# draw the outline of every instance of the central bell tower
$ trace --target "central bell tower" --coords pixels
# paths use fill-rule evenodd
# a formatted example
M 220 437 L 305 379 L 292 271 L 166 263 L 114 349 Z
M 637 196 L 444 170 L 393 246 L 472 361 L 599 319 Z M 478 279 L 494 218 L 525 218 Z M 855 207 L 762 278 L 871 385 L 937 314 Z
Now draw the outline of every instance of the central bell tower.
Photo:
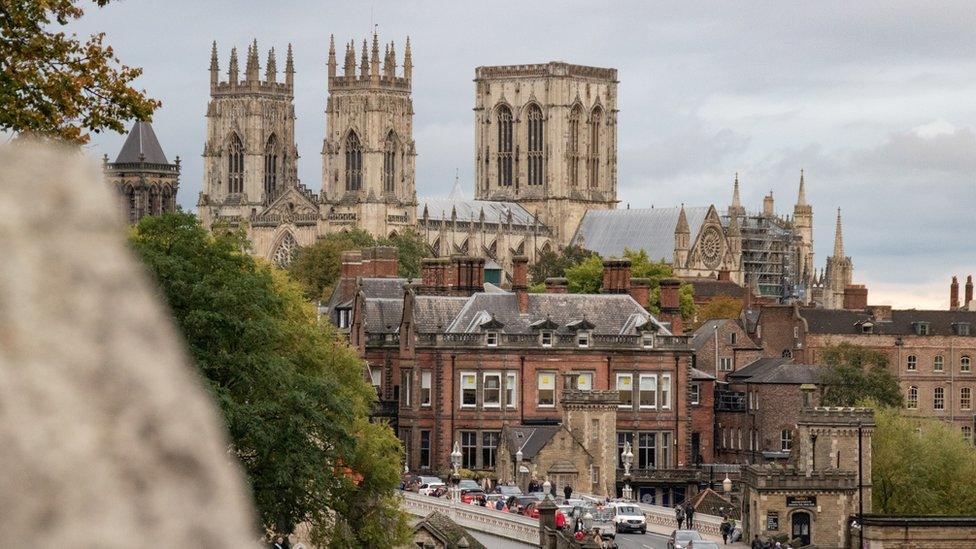
M 346 43 L 343 73 L 338 74 L 334 37 L 330 39 L 328 66 L 328 84 L 329 96 L 326 109 L 327 128 L 323 146 L 322 216 L 329 233 L 355 227 L 361 228 L 379 238 L 401 233 L 416 224 L 415 158 L 416 151 L 412 133 L 412 108 L 411 85 L 413 67 L 409 38 L 406 42 L 401 75 L 397 75 L 397 62 L 394 42 L 385 44 L 383 58 L 381 62 L 378 36 L 374 32 L 370 52 L 367 41 L 363 39 L 360 63 L 357 67 L 354 41 Z

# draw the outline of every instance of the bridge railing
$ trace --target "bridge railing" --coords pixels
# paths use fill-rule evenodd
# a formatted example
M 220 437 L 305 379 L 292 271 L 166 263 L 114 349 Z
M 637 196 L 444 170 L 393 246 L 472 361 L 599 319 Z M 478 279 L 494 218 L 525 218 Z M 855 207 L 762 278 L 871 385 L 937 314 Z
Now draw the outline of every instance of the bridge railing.
M 413 515 L 424 517 L 434 511 L 438 511 L 446 515 L 463 527 L 505 538 L 537 545 L 540 539 L 539 520 L 512 513 L 503 512 L 476 505 L 466 504 L 446 499 L 420 495 L 412 492 L 401 492 L 403 497 L 402 508 Z
M 635 502 L 643 512 L 649 524 L 655 524 L 673 529 L 678 527 L 674 508 Z M 715 536 L 721 536 L 720 527 L 723 517 L 699 513 L 695 513 L 693 517 L 693 528 L 704 534 Z M 588 501 L 599 502 L 605 499 L 591 494 L 580 494 L 576 496 Z

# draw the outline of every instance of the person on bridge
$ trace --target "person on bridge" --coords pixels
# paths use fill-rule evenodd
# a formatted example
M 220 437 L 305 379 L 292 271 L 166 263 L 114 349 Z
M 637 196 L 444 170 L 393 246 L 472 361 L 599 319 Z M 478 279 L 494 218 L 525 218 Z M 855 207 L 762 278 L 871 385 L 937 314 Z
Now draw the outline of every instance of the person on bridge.
M 683 509 L 680 503 L 675 505 L 675 518 L 678 526 L 677 529 L 681 530 L 685 518 L 685 514 Z
M 573 490 L 572 486 L 568 484 L 564 487 L 564 492 L 565 500 L 570 500 L 572 496 Z
M 731 525 L 727 516 L 722 518 L 723 519 L 720 525 L 720 532 L 723 539 L 723 544 L 728 544 L 728 539 L 731 533 Z
M 558 530 L 563 530 L 566 526 L 566 518 L 565 514 L 558 510 L 557 510 L 555 514 L 555 525 Z
M 685 516 L 687 524 L 687 529 L 694 529 L 693 522 L 693 518 L 695 511 L 693 504 L 689 500 L 685 507 Z

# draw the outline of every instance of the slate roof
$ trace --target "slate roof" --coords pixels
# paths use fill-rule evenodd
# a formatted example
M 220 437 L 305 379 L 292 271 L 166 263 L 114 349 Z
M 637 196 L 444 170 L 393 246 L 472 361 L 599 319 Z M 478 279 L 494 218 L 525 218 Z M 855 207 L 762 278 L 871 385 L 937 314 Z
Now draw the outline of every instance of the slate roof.
M 457 221 L 479 221 L 482 209 L 485 215 L 485 221 L 489 223 L 508 222 L 509 211 L 512 215 L 512 221 L 513 225 L 530 226 L 537 224 L 534 216 L 519 204 L 514 202 L 498 201 L 476 200 L 454 197 L 455 198 L 421 198 L 418 203 L 417 215 L 418 219 L 422 219 L 425 206 L 428 213 L 428 219 L 436 221 L 451 221 L 452 211 L 456 212 Z
M 452 322 L 468 301 L 468 297 L 422 296 L 417 295 L 414 301 L 413 319 L 418 333 L 433 333 L 444 332 L 446 327 Z
M 507 438 L 507 446 L 513 458 L 517 452 L 521 447 L 523 455 L 523 459 L 533 459 L 559 431 L 561 427 L 557 425 L 551 426 L 506 426 L 504 431 Z
M 703 371 L 696 368 L 691 368 L 691 379 L 694 381 L 702 381 L 715 380 L 716 377 Z
M 114 163 L 136 163 L 143 162 L 155 164 L 169 164 L 150 123 L 137 121 L 130 131 Z
M 808 383 L 815 384 L 819 382 L 823 367 L 819 365 L 801 364 L 794 364 L 790 358 L 765 358 L 756 360 L 743 368 L 729 375 L 730 381 L 736 381 L 748 383 L 777 384 L 785 384 L 800 385 Z
M 593 333 L 603 335 L 636 334 L 636 326 L 650 322 L 657 325 L 659 333 L 670 335 L 669 331 L 627 294 L 588 295 L 584 294 L 528 294 L 528 313 L 520 314 L 515 293 L 478 293 L 468 298 L 464 307 L 444 331 L 452 333 L 466 333 L 479 332 L 482 323 L 492 318 L 504 325 L 502 331 L 506 333 L 532 333 L 532 324 L 548 317 L 561 327 L 555 331 L 562 333 L 576 333 L 568 325 L 585 319 L 594 325 Z
M 714 330 L 722 325 L 731 319 L 711 319 L 706 321 L 694 332 L 692 337 L 689 342 L 689 346 L 696 351 L 700 350 L 706 344 L 710 342 L 714 342 Z
M 402 299 L 404 292 L 403 286 L 407 282 L 407 278 L 359 278 L 360 283 L 365 298 Z M 351 307 L 357 288 L 357 278 L 341 278 L 325 306 L 328 311 L 333 311 L 336 307 L 345 306 Z
M 424 520 L 417 524 L 415 530 L 426 528 L 447 543 L 447 549 L 457 549 L 459 541 L 463 538 L 467 541 L 469 549 L 485 549 L 487 548 L 465 529 L 448 516 L 438 511 L 433 511 Z
M 403 299 L 372 298 L 364 300 L 364 306 L 365 310 L 364 319 L 366 332 L 371 333 L 394 333 L 398 332 L 402 320 L 403 304 Z
M 673 261 L 675 239 L 674 233 L 679 217 L 680 207 L 667 208 L 600 210 L 588 210 L 581 221 L 572 242 L 606 257 L 621 256 L 626 249 L 638 250 L 644 249 L 651 260 L 663 259 L 669 263 Z M 699 232 L 708 212 L 709 207 L 684 207 L 692 241 Z
M 922 310 L 908 309 L 891 311 L 891 320 L 875 322 L 869 311 L 811 309 L 800 309 L 800 315 L 806 320 L 810 333 L 837 334 L 861 334 L 861 324 L 866 321 L 874 322 L 873 333 L 896 335 L 915 335 L 914 322 L 929 322 L 929 335 L 954 335 L 952 323 L 970 323 L 971 334 L 976 335 L 976 311 Z

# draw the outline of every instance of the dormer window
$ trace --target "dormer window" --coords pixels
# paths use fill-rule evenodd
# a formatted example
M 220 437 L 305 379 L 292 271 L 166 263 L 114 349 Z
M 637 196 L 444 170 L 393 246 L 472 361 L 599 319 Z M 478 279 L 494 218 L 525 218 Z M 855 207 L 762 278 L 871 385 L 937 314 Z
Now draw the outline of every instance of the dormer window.
M 654 334 L 650 333 L 644 333 L 641 338 L 642 346 L 647 349 L 654 348 Z
M 873 331 L 874 324 L 870 322 L 865 322 L 861 324 L 861 332 L 865 334 L 869 334 L 874 332 Z
M 964 322 L 959 323 L 953 323 L 953 331 L 955 335 L 960 336 L 970 336 L 970 323 Z
M 348 328 L 350 323 L 351 311 L 350 309 L 337 309 L 337 319 L 339 328 Z
M 578 347 L 585 348 L 589 347 L 590 341 L 590 333 L 585 331 L 581 331 L 577 333 L 576 339 Z
M 542 347 L 552 347 L 553 343 L 553 332 L 549 331 L 542 331 L 541 334 L 541 343 Z
M 916 322 L 912 324 L 914 325 L 916 335 L 926 336 L 930 334 L 930 326 L 928 322 Z
M 489 347 L 498 347 L 498 332 L 491 331 L 486 333 L 486 345 Z

